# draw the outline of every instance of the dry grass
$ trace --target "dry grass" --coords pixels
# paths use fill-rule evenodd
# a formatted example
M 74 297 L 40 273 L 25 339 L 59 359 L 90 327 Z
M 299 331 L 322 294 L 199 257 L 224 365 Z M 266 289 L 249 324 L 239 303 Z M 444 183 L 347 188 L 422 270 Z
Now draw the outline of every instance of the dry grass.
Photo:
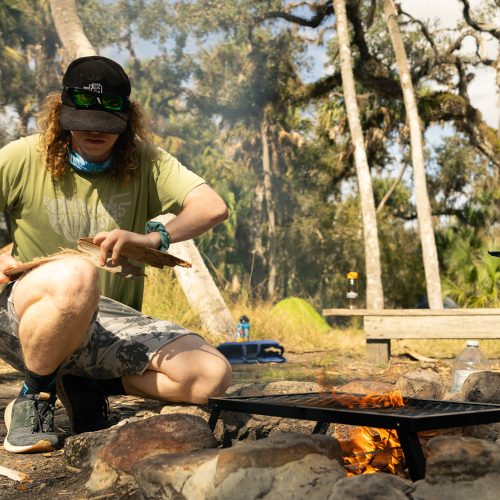
M 235 325 L 235 332 L 238 319 L 242 314 L 246 314 L 251 320 L 251 340 L 264 339 L 272 339 L 281 342 L 285 347 L 287 351 L 302 352 L 317 350 L 338 350 L 347 353 L 354 353 L 361 352 L 364 347 L 363 333 L 358 329 L 336 329 L 326 333 L 320 333 L 312 328 L 306 330 L 294 328 L 290 322 L 284 322 L 282 317 L 278 317 L 272 313 L 272 303 L 264 302 L 254 305 L 242 301 L 235 303 L 226 302 L 230 309 Z M 215 337 L 204 331 L 197 316 L 191 309 L 180 286 L 171 269 L 163 270 L 152 268 L 146 268 L 147 278 L 145 288 L 143 310 L 145 314 L 172 321 L 201 334 L 211 342 L 217 344 L 224 340 L 219 337 Z
M 146 275 L 144 297 L 142 313 L 156 317 L 169 320 L 197 332 L 201 332 L 201 324 L 196 314 L 191 310 L 184 293 L 175 277 L 173 270 L 168 268 L 162 270 L 151 267 L 146 267 Z
M 227 300 L 236 328 L 237 319 L 244 313 L 250 318 L 251 328 L 251 339 L 271 339 L 279 341 L 285 348 L 287 352 L 334 351 L 344 355 L 365 356 L 365 341 L 363 332 L 359 327 L 335 328 L 326 333 L 320 333 L 314 329 L 294 328 L 293 323 L 273 314 L 271 302 L 252 304 L 242 299 L 234 304 Z M 191 310 L 183 292 L 171 269 L 163 270 L 149 268 L 145 271 L 149 277 L 146 281 L 143 311 L 147 314 L 173 321 L 201 334 L 210 342 L 215 345 L 225 340 L 203 331 L 197 315 Z M 425 339 L 421 340 L 392 341 L 392 354 L 401 354 L 409 350 L 434 358 L 452 358 L 465 347 L 465 340 L 440 340 Z M 481 349 L 489 358 L 500 359 L 500 340 L 480 340 Z M 474 338 L 472 331 L 470 338 Z
M 391 347 L 393 354 L 400 354 L 408 350 L 415 351 L 426 356 L 437 358 L 454 358 L 466 345 L 466 340 L 460 339 L 447 339 L 443 340 L 424 339 L 420 340 L 397 340 L 392 342 Z M 492 359 L 500 359 L 500 339 L 491 339 L 493 340 L 480 339 L 480 348 L 486 356 Z M 471 339 L 475 339 L 472 331 L 471 333 Z
M 347 354 L 359 353 L 364 347 L 363 332 L 356 328 L 333 329 L 326 333 L 320 332 L 314 328 L 294 327 L 293 322 L 284 320 L 283 316 L 274 314 L 271 303 L 265 302 L 252 306 L 240 303 L 233 304 L 233 317 L 238 317 L 242 314 L 246 314 L 250 319 L 253 339 L 275 339 L 284 345 L 287 351 L 300 352 L 319 350 L 337 350 Z

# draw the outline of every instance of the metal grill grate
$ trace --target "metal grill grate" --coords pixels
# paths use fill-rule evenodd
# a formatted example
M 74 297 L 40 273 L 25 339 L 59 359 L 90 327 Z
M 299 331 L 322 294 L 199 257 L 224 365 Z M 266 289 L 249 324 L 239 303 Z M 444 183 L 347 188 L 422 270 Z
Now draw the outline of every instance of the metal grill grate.
M 474 425 L 496 422 L 500 421 L 500 405 L 434 400 L 424 400 L 413 398 L 404 398 L 404 406 L 384 408 L 374 407 L 361 407 L 355 400 L 365 395 L 326 392 L 322 393 L 291 394 L 248 397 L 211 398 L 208 405 L 223 410 L 311 420 L 377 427 L 402 429 L 414 432 L 426 430 Z M 350 401 L 351 407 L 346 406 L 343 400 Z
M 312 420 L 317 422 L 314 432 L 326 432 L 329 424 L 334 423 L 389 429 L 396 429 L 404 452 L 410 475 L 413 481 L 425 477 L 425 460 L 416 432 L 491 423 L 500 421 L 500 405 L 477 403 L 404 398 L 404 406 L 400 407 L 396 406 L 383 408 L 363 405 L 358 401 L 366 395 L 324 392 L 294 394 L 209 398 L 209 406 L 212 410 L 209 423 L 213 430 L 221 411 L 230 411 L 298 419 Z

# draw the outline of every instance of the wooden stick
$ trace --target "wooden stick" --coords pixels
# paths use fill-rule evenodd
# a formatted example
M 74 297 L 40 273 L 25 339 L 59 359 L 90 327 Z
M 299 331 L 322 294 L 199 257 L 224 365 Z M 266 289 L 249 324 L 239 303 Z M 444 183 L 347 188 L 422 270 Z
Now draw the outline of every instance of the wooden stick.
M 26 474 L 4 466 L 0 466 L 0 475 L 6 477 L 15 481 L 20 481 L 22 482 L 29 481 L 29 476 Z
M 132 259 L 158 268 L 179 266 L 188 268 L 192 266 L 190 263 L 170 254 L 158 251 L 153 249 L 141 247 L 128 243 L 124 245 L 121 252 L 122 260 L 120 264 L 112 264 L 111 259 L 103 266 L 99 264 L 100 246 L 93 243 L 91 238 L 82 238 L 77 241 L 78 246 L 78 250 L 68 249 L 64 249 L 60 252 L 44 257 L 36 258 L 31 261 L 10 266 L 3 270 L 3 274 L 13 281 L 19 278 L 22 274 L 43 264 L 69 256 L 79 255 L 88 258 L 95 265 L 101 269 L 113 273 L 118 274 L 126 278 L 135 278 L 139 276 L 145 276 L 141 269 L 127 261 L 127 259 Z

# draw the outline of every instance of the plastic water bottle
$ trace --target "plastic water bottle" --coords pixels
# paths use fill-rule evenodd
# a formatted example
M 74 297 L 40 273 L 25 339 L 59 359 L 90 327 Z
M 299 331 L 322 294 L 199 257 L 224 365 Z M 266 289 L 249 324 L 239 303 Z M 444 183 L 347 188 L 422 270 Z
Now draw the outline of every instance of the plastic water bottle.
M 250 337 L 250 326 L 249 319 L 246 315 L 242 315 L 239 319 L 239 321 L 237 327 L 236 341 L 239 342 L 245 342 L 249 341 Z
M 347 287 L 346 292 L 347 306 L 349 309 L 353 309 L 357 308 L 358 304 L 358 273 L 353 271 L 348 273 L 346 277 L 347 279 Z
M 479 348 L 479 342 L 474 340 L 468 340 L 466 346 L 456 357 L 453 363 L 453 375 L 452 392 L 458 392 L 460 391 L 465 380 L 470 374 L 481 371 L 488 370 L 490 366 L 489 360 L 482 352 Z
M 244 315 L 240 319 L 241 322 L 242 320 L 243 328 L 243 338 L 245 342 L 249 341 L 250 339 L 250 322 L 248 317 Z

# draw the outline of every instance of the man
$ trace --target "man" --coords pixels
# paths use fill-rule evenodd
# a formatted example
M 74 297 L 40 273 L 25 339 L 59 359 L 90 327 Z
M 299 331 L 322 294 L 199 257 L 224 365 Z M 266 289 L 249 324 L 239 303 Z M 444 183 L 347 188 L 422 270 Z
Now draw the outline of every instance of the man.
M 104 57 L 92 56 L 77 59 L 69 65 L 63 79 L 63 93 L 49 96 L 40 117 L 41 133 L 12 142 L 0 151 L 0 209 L 8 213 L 14 245 L 12 255 L 0 255 L 0 269 L 75 246 L 77 238 L 92 236 L 95 243 L 100 245 L 100 262 L 103 266 L 109 258 L 116 264 L 125 243 L 167 251 L 169 243 L 192 239 L 227 218 L 227 209 L 222 199 L 199 177 L 185 168 L 172 156 L 148 143 L 144 119 L 138 104 L 129 100 L 131 89 L 129 78 L 119 64 Z M 107 395 L 127 394 L 175 402 L 205 403 L 210 396 L 223 394 L 230 382 L 230 366 L 223 356 L 199 336 L 171 323 L 139 314 L 144 281 L 127 279 L 98 269 L 85 258 L 75 255 L 44 264 L 27 273 L 14 283 L 8 283 L 0 296 L 0 356 L 26 375 L 19 396 L 4 410 L 8 433 L 3 445 L 8 451 L 18 453 L 50 450 L 59 445 L 53 422 L 56 392 L 67 410 L 72 431 L 76 433 L 101 429 L 108 425 Z M 178 216 L 165 226 L 150 219 L 169 211 Z M 7 284 L 8 278 L 0 272 L 0 281 Z

